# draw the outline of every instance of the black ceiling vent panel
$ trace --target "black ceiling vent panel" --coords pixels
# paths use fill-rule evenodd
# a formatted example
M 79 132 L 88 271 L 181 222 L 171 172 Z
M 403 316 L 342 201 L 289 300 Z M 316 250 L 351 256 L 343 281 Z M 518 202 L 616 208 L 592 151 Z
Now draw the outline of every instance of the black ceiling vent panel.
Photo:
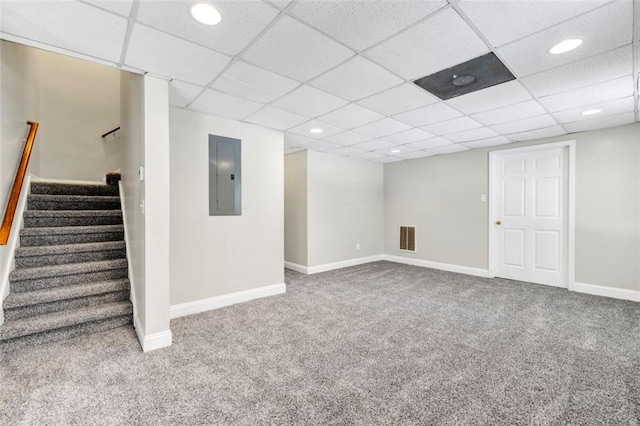
M 416 80 L 415 84 L 433 94 L 443 100 L 447 100 L 455 97 L 473 92 L 515 79 L 515 77 L 495 55 L 494 53 L 489 53 L 455 66 Z

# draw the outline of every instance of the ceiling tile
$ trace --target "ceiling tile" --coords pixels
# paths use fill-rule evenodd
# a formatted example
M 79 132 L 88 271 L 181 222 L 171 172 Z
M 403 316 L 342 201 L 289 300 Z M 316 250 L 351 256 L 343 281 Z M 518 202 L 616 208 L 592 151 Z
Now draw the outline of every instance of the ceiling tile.
M 397 0 L 393 1 L 383 0 L 376 0 L 372 1 L 334 1 L 330 3 L 322 1 L 297 1 L 288 11 L 357 50 L 362 50 L 381 41 L 447 4 L 445 0 Z
M 96 6 L 128 18 L 131 12 L 133 0 L 83 0 L 83 2 L 94 5 Z
M 351 158 L 353 158 L 365 160 L 370 160 L 384 158 L 388 156 L 375 152 L 365 152 L 364 154 L 356 155 Z
M 553 112 L 586 106 L 634 95 L 634 86 L 633 77 L 630 75 L 624 77 L 584 87 L 539 98 L 539 102 L 546 107 L 549 111 Z
M 521 102 L 532 98 L 531 94 L 516 80 L 507 82 L 478 91 L 448 100 L 447 103 L 457 109 L 467 114 L 471 114 Z
M 628 112 L 622 114 L 611 116 L 588 120 L 565 124 L 564 126 L 570 133 L 601 129 L 629 124 L 633 123 L 635 120 L 635 112 Z
M 295 127 L 288 130 L 290 132 L 299 134 L 310 137 L 316 139 L 323 139 L 329 136 L 344 132 L 344 129 L 336 127 L 321 121 L 317 120 L 312 120 Z M 315 128 L 323 129 L 321 133 L 311 133 L 311 129 Z
M 388 117 L 383 119 L 354 129 L 354 131 L 375 138 L 382 137 L 403 131 L 408 130 L 410 126 Z
M 156 74 L 199 85 L 207 85 L 229 62 L 230 58 L 195 44 L 180 39 L 141 25 L 136 24 L 132 32 L 125 62 L 128 65 Z
M 568 123 L 578 121 L 590 120 L 612 115 L 616 115 L 627 112 L 633 112 L 635 107 L 635 101 L 633 96 L 602 103 L 589 105 L 589 109 L 602 109 L 602 112 L 596 115 L 581 115 L 587 108 L 583 107 L 575 109 L 553 113 L 553 116 L 561 123 Z
M 550 137 L 559 136 L 567 133 L 560 125 L 556 125 L 550 127 L 529 131 L 509 135 L 509 138 L 516 142 L 530 140 L 546 138 Z
M 401 158 L 408 159 L 424 158 L 429 157 L 434 155 L 434 154 L 424 151 L 415 150 L 413 151 L 407 151 L 394 154 L 393 155 Z
M 462 116 L 462 114 L 449 106 L 442 102 L 403 113 L 395 115 L 394 118 L 417 127 L 448 120 Z
M 558 124 L 552 116 L 546 114 L 538 116 L 491 126 L 492 129 L 502 134 L 509 134 L 523 132 L 553 126 Z
M 422 141 L 414 142 L 406 145 L 407 147 L 412 148 L 418 150 L 426 150 L 438 147 L 447 145 L 451 145 L 452 143 L 451 141 L 441 137 L 436 137 Z
M 316 140 L 308 137 L 296 134 L 285 132 L 284 135 L 284 144 L 288 146 L 292 146 L 306 148 L 312 143 L 317 141 Z
M 317 140 L 315 140 L 315 141 L 309 144 L 308 149 L 314 150 L 315 151 L 319 151 L 323 152 L 330 151 L 337 149 L 342 148 L 342 146 L 337 144 L 330 143 L 325 141 Z
M 544 96 L 566 91 L 588 85 L 602 82 L 631 74 L 633 66 L 632 59 L 632 46 L 628 45 L 600 55 L 581 60 L 527 77 L 522 80 L 529 87 L 535 96 Z
M 439 102 L 439 99 L 412 83 L 407 83 L 358 101 L 357 103 L 371 109 L 386 115 L 392 115 L 396 114 Z
M 475 114 L 471 116 L 485 125 L 492 125 L 521 119 L 541 115 L 546 113 L 545 109 L 535 100 L 530 100 L 521 103 Z
M 378 151 L 380 150 L 394 147 L 394 144 L 381 140 L 374 140 L 354 145 L 352 146 L 355 148 L 367 151 Z
M 541 30 L 564 21 L 602 5 L 611 0 L 584 0 L 524 1 L 494 1 L 460 0 L 457 4 L 473 23 L 494 46 L 499 46 Z
M 429 75 L 478 56 L 488 51 L 487 46 L 452 8 L 448 8 L 415 26 L 370 49 L 366 52 L 369 57 L 397 73 L 408 79 L 413 79 Z
M 345 156 L 352 156 L 366 153 L 366 151 L 350 147 L 344 147 L 334 150 L 328 152 L 331 154 Z
M 348 145 L 352 145 L 358 143 L 364 142 L 371 139 L 369 136 L 364 135 L 350 131 L 346 131 L 338 134 L 336 134 L 323 139 L 329 142 L 347 146 Z
M 208 89 L 197 99 L 189 106 L 189 109 L 202 112 L 216 116 L 240 120 L 261 108 L 263 104 L 258 103 L 241 98 Z
M 290 17 L 284 16 L 250 47 L 243 57 L 255 64 L 295 79 L 301 81 L 306 81 L 337 65 L 353 55 L 353 52 L 338 43 Z
M 499 136 L 496 132 L 489 128 L 484 127 L 457 133 L 447 135 L 447 138 L 455 142 L 468 142 L 476 140 L 485 139 L 490 137 Z
M 217 90 L 258 102 L 268 103 L 280 97 L 286 93 L 292 90 L 300 84 L 296 81 L 252 65 L 242 62 L 235 62 L 217 79 L 211 87 Z
M 377 152 L 384 155 L 391 155 L 406 158 L 404 157 L 410 153 L 418 152 L 422 152 L 406 146 L 392 146 L 376 151 Z
M 357 56 L 352 59 L 312 81 L 311 84 L 319 88 L 347 99 L 353 101 L 375 94 L 400 84 L 404 81 L 388 71 L 361 56 Z
M 522 77 L 605 52 L 632 42 L 633 24 L 633 1 L 618 1 L 539 33 L 535 34 L 499 49 L 498 52 L 516 75 Z M 556 55 L 550 54 L 546 51 L 561 41 L 574 38 L 582 38 L 585 42 L 578 48 L 564 54 Z
M 269 23 L 278 14 L 277 10 L 258 0 L 228 1 L 216 1 L 215 6 L 220 12 L 223 17 L 219 24 L 212 26 L 197 23 L 191 16 L 189 8 L 193 2 L 188 0 L 175 0 L 171 1 L 139 1 L 137 20 L 148 25 L 229 55 L 236 55 L 250 43 Z
M 290 93 L 274 102 L 273 105 L 286 110 L 310 117 L 316 117 L 345 105 L 349 102 L 337 97 L 307 85 L 303 85 Z
M 308 120 L 307 117 L 302 116 L 267 105 L 263 108 L 245 119 L 245 121 L 263 126 L 280 130 L 284 130 L 300 124 Z
M 512 142 L 510 140 L 503 136 L 495 137 L 463 143 L 461 144 L 465 146 L 472 149 L 476 148 L 480 148 L 507 144 Z
M 329 123 L 345 128 L 351 128 L 359 126 L 384 118 L 384 116 L 368 109 L 355 104 L 350 104 L 320 117 L 320 119 Z
M 465 146 L 458 144 L 453 144 L 432 148 L 427 151 L 434 155 L 447 154 L 451 153 L 455 153 L 469 150 L 469 148 Z
M 481 124 L 474 120 L 468 117 L 459 117 L 459 118 L 425 126 L 421 128 L 428 132 L 438 135 L 443 135 L 474 129 L 482 126 Z
M 396 144 L 402 145 L 417 141 L 424 140 L 436 136 L 433 134 L 417 128 L 414 128 L 409 130 L 399 133 L 387 136 L 383 138 L 386 141 Z
M 281 9 L 283 9 L 288 6 L 291 2 L 293 0 L 264 0 L 268 3 L 272 4 Z
M 19 1 L 1 1 L 0 31 L 13 35 L 113 62 L 118 62 L 120 57 L 127 27 L 127 20 L 86 4 L 75 2 Z
M 396 162 L 403 161 L 403 159 L 398 157 L 388 156 L 384 157 L 382 157 L 374 158 L 370 159 L 370 161 L 381 163 L 391 163 Z
M 174 106 L 180 107 L 180 108 L 184 107 L 196 97 L 204 88 L 204 87 L 194 85 L 187 83 L 182 82 L 175 80 L 169 82 L 169 103 Z

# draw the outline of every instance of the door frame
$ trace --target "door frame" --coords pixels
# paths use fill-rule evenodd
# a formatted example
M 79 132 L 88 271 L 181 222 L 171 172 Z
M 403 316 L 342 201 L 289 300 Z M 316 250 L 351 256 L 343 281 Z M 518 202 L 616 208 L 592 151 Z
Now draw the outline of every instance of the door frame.
M 494 253 L 495 245 L 493 227 L 495 210 L 493 189 L 494 181 L 494 168 L 497 156 L 501 154 L 518 153 L 556 148 L 567 148 L 568 161 L 567 162 L 567 186 L 567 204 L 567 228 L 568 232 L 567 239 L 567 289 L 574 292 L 575 282 L 575 140 L 568 140 L 559 142 L 531 145 L 523 147 L 493 150 L 489 152 L 489 188 L 488 192 L 489 200 L 488 234 L 489 250 L 489 254 L 488 258 L 489 262 L 489 278 L 495 278 L 496 264 L 497 259 Z

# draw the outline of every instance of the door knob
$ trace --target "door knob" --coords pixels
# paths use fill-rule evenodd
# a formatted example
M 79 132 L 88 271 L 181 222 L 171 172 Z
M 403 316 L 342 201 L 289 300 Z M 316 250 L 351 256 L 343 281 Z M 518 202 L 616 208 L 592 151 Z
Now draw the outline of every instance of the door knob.
M 494 223 L 497 225 L 501 225 L 503 223 L 499 220 L 498 220 Z

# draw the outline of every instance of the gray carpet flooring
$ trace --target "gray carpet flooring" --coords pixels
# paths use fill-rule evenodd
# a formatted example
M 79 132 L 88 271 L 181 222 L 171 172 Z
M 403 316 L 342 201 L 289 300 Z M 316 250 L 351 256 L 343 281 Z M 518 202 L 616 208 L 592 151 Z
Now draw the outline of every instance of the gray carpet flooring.
M 0 425 L 31 424 L 126 425 L 285 424 L 446 424 L 450 425 L 577 424 L 638 425 L 640 416 L 640 304 L 574 293 L 548 287 L 497 279 L 491 280 L 384 262 L 379 262 L 311 276 L 286 271 L 287 293 L 172 321 L 173 347 L 142 354 L 131 327 L 122 327 L 100 333 L 0 354 Z

